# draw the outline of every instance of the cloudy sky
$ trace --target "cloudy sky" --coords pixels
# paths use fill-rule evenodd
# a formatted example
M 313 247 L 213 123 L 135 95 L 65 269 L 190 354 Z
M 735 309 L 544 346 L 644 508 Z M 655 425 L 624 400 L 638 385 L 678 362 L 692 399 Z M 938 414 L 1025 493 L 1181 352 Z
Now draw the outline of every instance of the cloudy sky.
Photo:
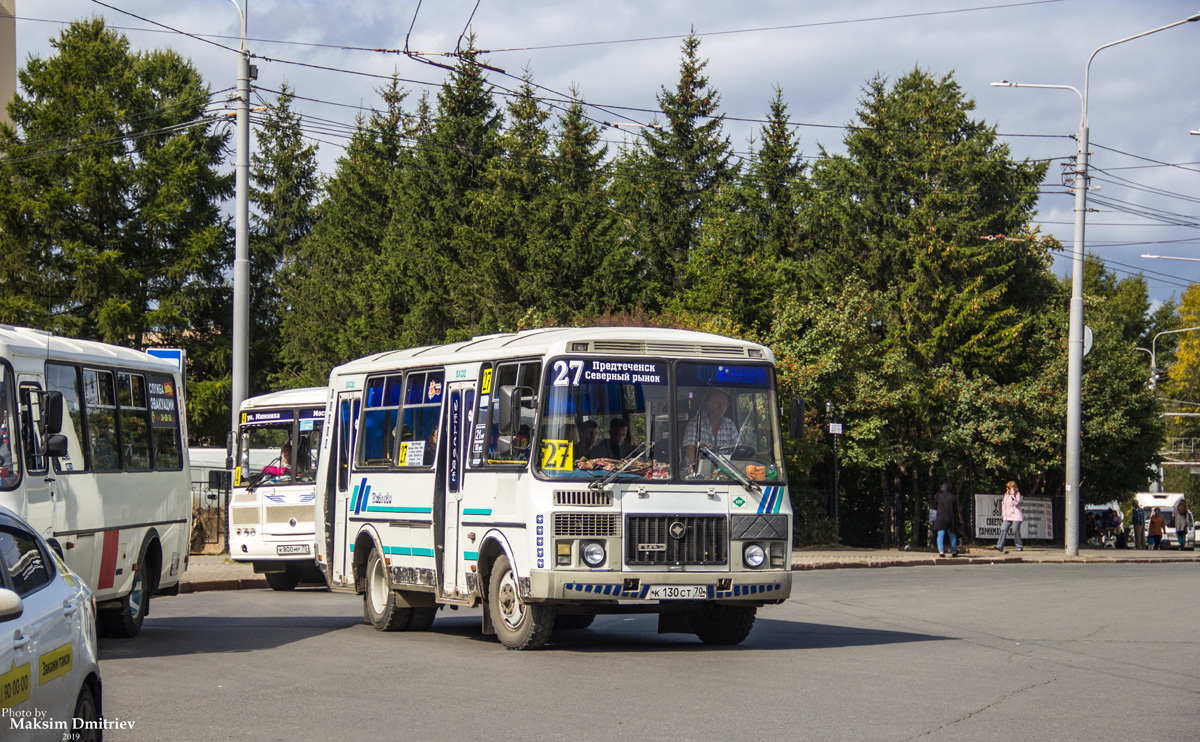
M 676 84 L 681 37 L 693 29 L 701 38 L 711 85 L 720 92 L 729 134 L 742 153 L 777 86 L 782 88 L 805 155 L 841 150 L 842 126 L 853 121 L 864 82 L 879 73 L 893 79 L 917 67 L 939 75 L 951 73 L 977 105 L 976 117 L 996 126 L 1017 159 L 1054 159 L 1037 215 L 1043 230 L 1071 246 L 1074 199 L 1063 188 L 1061 163 L 1073 160 L 1082 105 L 1072 91 L 990 87 L 996 81 L 1083 87 L 1085 62 L 1097 47 L 1200 13 L 1200 5 L 1174 0 L 844 0 L 838 3 L 777 0 L 555 0 L 427 0 L 418 8 L 417 0 L 235 0 L 249 5 L 249 48 L 257 56 L 259 96 L 268 101 L 286 80 L 304 98 L 297 105 L 319 142 L 323 171 L 331 172 L 359 107 L 379 106 L 380 77 L 398 73 L 413 91 L 436 90 L 444 72 L 395 54 L 368 50 L 404 48 L 421 52 L 451 52 L 469 21 L 488 62 L 514 76 L 529 69 L 536 83 L 564 94 L 575 84 L 600 121 L 650 122 L 660 87 Z M 1194 82 L 1200 51 L 1200 23 L 1190 23 L 1099 52 L 1092 65 L 1088 104 L 1094 184 L 1088 217 L 1087 246 L 1120 275 L 1143 272 L 1157 301 L 1177 295 L 1200 275 L 1200 263 L 1142 259 L 1143 253 L 1200 258 L 1200 135 L 1200 105 Z M 16 0 L 18 67 L 30 56 L 51 54 L 49 42 L 67 21 L 98 15 L 127 35 L 133 48 L 172 47 L 191 59 L 216 91 L 236 84 L 236 54 L 239 16 L 230 0 Z M 515 88 L 513 78 L 492 74 L 494 84 Z M 213 42 L 165 31 L 148 20 Z M 1070 259 L 1058 258 L 1055 269 L 1068 272 Z M 625 135 L 610 128 L 614 143 Z

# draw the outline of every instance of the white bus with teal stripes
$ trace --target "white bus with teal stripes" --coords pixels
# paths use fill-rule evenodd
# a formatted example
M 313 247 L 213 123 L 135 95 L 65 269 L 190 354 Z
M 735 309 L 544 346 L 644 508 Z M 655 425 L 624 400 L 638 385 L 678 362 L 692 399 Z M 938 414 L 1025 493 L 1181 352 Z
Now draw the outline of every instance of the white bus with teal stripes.
M 326 387 L 312 387 L 269 393 L 244 400 L 239 413 L 239 429 L 235 442 L 233 480 L 230 498 L 228 533 L 230 556 L 234 561 L 253 564 L 254 572 L 264 574 L 270 588 L 281 591 L 293 590 L 301 581 L 323 582 L 323 578 L 315 567 L 314 518 L 316 494 L 315 480 L 326 407 L 329 395 Z
M 84 578 L 96 597 L 100 631 L 111 636 L 131 637 L 140 632 L 152 595 L 177 595 L 180 576 L 186 567 L 191 527 L 191 479 L 187 453 L 183 374 L 178 364 L 129 348 L 54 336 L 40 330 L 0 325 L 0 502 L 30 522 L 72 570 Z
M 693 633 L 708 644 L 738 644 L 749 635 L 759 606 L 781 602 L 790 595 L 791 508 L 783 461 L 772 351 L 761 345 L 714 335 L 669 329 L 613 328 L 551 328 L 480 337 L 448 345 L 383 352 L 333 368 L 318 474 L 317 562 L 332 590 L 364 593 L 364 618 L 380 630 L 428 629 L 441 606 L 483 606 L 483 630 L 514 650 L 540 647 L 557 631 L 586 628 L 599 613 L 658 613 L 660 632 Z

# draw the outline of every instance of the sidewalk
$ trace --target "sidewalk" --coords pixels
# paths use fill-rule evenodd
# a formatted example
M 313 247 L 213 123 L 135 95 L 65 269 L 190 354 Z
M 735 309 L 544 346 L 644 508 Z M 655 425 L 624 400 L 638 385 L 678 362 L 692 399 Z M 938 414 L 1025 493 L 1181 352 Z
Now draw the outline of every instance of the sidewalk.
M 1200 551 L 1141 551 L 1130 549 L 1111 549 L 1081 548 L 1077 556 L 1067 557 L 1062 547 L 1027 546 L 1020 553 L 1011 545 L 1003 554 L 986 545 L 961 549 L 958 558 L 939 557 L 936 552 L 828 547 L 797 549 L 792 554 L 793 571 L 823 569 L 867 568 L 943 565 L 1036 563 L 1145 563 L 1200 562 Z M 235 563 L 225 555 L 191 555 L 180 585 L 181 594 L 216 590 L 267 589 L 264 575 L 256 575 L 250 565 Z

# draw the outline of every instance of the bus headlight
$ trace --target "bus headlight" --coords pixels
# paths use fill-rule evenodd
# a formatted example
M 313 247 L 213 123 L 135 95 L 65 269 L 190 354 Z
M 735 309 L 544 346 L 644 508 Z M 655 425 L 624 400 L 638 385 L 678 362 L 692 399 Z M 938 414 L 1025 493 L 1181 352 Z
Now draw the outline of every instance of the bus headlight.
M 766 555 L 762 547 L 756 543 L 750 543 L 745 546 L 743 553 L 743 560 L 744 564 L 752 568 L 758 568 L 764 563 Z
M 596 542 L 589 542 L 584 544 L 581 552 L 583 560 L 588 566 L 597 567 L 603 564 L 606 558 L 606 553 L 603 544 Z

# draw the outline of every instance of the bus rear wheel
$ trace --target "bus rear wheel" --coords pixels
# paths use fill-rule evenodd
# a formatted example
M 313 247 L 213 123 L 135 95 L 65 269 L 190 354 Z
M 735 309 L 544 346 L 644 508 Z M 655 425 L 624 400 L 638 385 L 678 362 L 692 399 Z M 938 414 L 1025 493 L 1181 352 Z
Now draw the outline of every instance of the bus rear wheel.
M 364 620 L 380 631 L 397 631 L 405 628 L 410 619 L 410 609 L 397 605 L 395 594 L 387 582 L 386 566 L 377 549 L 372 549 L 367 561 L 366 570 L 366 586 L 364 592 Z
M 501 643 L 508 649 L 524 650 L 541 648 L 549 639 L 555 624 L 554 609 L 548 605 L 527 603 L 521 598 L 517 578 L 506 556 L 501 556 L 493 563 L 489 585 L 487 606 L 492 624 Z
M 132 638 L 140 633 L 148 607 L 150 596 L 143 574 L 145 563 L 139 563 L 134 573 L 134 582 L 130 592 L 121 598 L 118 606 L 112 609 L 101 611 L 98 617 L 102 634 L 112 637 L 123 638 Z
M 747 638 L 753 627 L 757 609 L 752 606 L 728 606 L 707 602 L 690 613 L 692 628 L 697 637 L 706 644 L 730 646 L 739 644 Z

